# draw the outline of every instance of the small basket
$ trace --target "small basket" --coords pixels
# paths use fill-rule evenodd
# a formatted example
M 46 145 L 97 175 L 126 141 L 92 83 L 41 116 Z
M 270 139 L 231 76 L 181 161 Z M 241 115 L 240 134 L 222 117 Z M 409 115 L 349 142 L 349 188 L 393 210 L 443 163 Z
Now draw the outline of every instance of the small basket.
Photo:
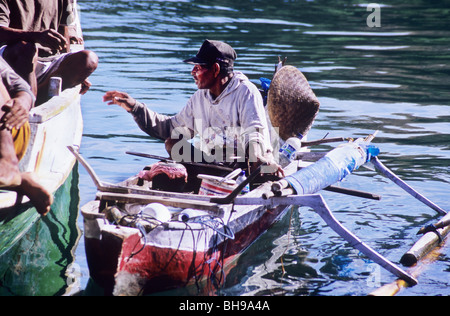
M 298 69 L 292 66 L 284 66 L 276 73 L 270 85 L 268 96 L 268 111 L 272 126 L 279 129 L 279 136 L 284 140 L 301 134 L 306 137 L 319 111 L 320 103 L 302 72 Z

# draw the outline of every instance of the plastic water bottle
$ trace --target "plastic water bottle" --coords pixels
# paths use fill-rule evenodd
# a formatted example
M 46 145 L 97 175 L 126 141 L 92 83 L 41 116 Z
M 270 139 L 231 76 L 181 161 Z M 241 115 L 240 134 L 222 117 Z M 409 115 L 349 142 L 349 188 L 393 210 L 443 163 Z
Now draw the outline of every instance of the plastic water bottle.
M 351 142 L 339 146 L 330 152 L 324 157 L 315 163 L 288 176 L 284 179 L 295 189 L 296 193 L 300 195 L 309 194 L 314 194 L 323 189 L 329 186 L 337 183 L 345 179 L 348 175 L 352 173 L 367 162 L 369 157 L 373 157 L 379 155 L 379 149 L 372 145 L 361 142 Z
M 236 183 L 238 186 L 247 179 L 245 172 L 246 171 L 242 171 L 238 178 L 236 179 Z M 245 194 L 249 192 L 250 192 L 250 186 L 248 183 L 243 189 L 241 192 L 241 194 Z
M 286 140 L 286 141 L 280 149 L 279 151 L 279 155 L 280 165 L 284 168 L 288 165 L 295 159 L 295 153 L 301 149 L 301 140 L 304 136 L 302 134 L 298 134 L 296 137 L 292 137 Z

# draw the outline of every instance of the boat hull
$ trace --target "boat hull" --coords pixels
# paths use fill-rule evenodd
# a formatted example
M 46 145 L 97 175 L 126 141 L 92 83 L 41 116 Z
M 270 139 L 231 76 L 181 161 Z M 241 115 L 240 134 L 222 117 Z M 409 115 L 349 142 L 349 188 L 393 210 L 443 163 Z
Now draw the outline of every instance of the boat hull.
M 75 164 L 76 160 L 66 146 L 80 146 L 83 132 L 83 123 L 80 99 L 80 85 L 71 89 L 67 89 L 47 102 L 34 108 L 30 111 L 29 120 L 31 131 L 31 135 L 26 154 L 19 163 L 20 172 L 33 172 L 41 185 L 45 187 L 47 191 L 53 194 L 63 185 L 70 175 Z M 19 196 L 14 192 L 0 190 L 0 256 L 7 252 L 15 243 L 21 239 L 40 218 L 40 216 L 30 202 L 28 198 Z M 75 52 L 84 49 L 83 45 L 71 45 L 71 50 Z M 77 11 L 76 19 L 80 38 L 82 34 Z
M 80 145 L 81 141 L 83 125 L 81 111 L 79 90 L 75 89 L 64 91 L 62 95 L 53 99 L 32 114 L 31 123 L 32 136 L 30 142 L 29 149 L 19 165 L 22 172 L 34 172 L 42 185 L 50 192 L 55 193 L 66 180 L 72 171 L 76 161 L 67 148 L 68 145 Z M 0 256 L 7 251 L 39 220 L 40 216 L 25 196 L 19 201 L 16 192 L 2 191 L 0 195 L 0 236 Z
M 227 274 L 238 257 L 267 230 L 284 216 L 288 208 L 282 206 L 270 209 L 260 206 L 236 206 L 235 212 L 229 213 L 225 211 L 224 220 L 228 214 L 233 214 L 227 223 L 227 227 L 233 232 L 233 240 L 211 229 L 204 224 L 194 223 L 170 222 L 166 225 L 159 226 L 144 236 L 139 229 L 108 224 L 104 218 L 96 218 L 84 215 L 85 229 L 85 246 L 90 275 L 94 282 L 102 287 L 107 295 L 122 295 L 131 296 L 154 293 L 196 284 L 201 293 L 217 290 L 223 283 Z M 97 201 L 86 207 L 97 208 L 100 203 Z
M 80 276 L 80 270 L 75 261 L 75 253 L 81 234 L 77 224 L 79 213 L 78 171 L 75 167 L 65 183 L 57 190 L 51 212 L 30 228 L 24 236 L 6 253 L 0 257 L 0 296 L 53 296 L 70 295 L 81 291 Z

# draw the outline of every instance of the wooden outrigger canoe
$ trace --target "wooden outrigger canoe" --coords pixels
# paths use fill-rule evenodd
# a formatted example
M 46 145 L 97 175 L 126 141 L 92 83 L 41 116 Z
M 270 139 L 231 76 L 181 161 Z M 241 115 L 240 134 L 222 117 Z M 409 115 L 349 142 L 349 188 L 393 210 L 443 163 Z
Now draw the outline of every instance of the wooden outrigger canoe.
M 306 166 L 300 166 L 301 162 L 295 161 L 285 169 L 288 176 L 280 181 L 264 183 L 246 195 L 238 195 L 245 182 L 226 197 L 216 197 L 151 190 L 149 184 L 135 176 L 117 185 L 103 183 L 76 149 L 70 148 L 80 163 L 88 170 L 98 189 L 97 198 L 81 208 L 85 227 L 85 245 L 90 275 L 95 282 L 105 289 L 105 293 L 117 295 L 134 295 L 152 293 L 193 284 L 202 285 L 204 290 L 223 285 L 226 274 L 240 254 L 276 222 L 284 216 L 291 205 L 309 207 L 315 210 L 333 230 L 373 261 L 410 285 L 417 285 L 417 280 L 367 245 L 338 222 L 319 192 L 340 181 L 355 170 L 370 161 L 375 163 L 383 174 L 387 169 L 377 160 L 378 148 L 368 145 L 371 139 L 353 141 L 337 147 L 316 162 Z M 146 206 L 153 203 L 162 204 L 169 210 L 164 219 L 146 211 Z M 196 215 L 183 217 L 185 213 L 191 213 L 193 208 Z M 252 174 L 247 181 L 252 181 Z
M 72 171 L 76 160 L 66 146 L 80 146 L 82 137 L 83 124 L 80 101 L 80 86 L 70 89 L 64 90 L 59 96 L 55 96 L 47 102 L 34 108 L 30 112 L 29 119 L 31 130 L 30 142 L 26 154 L 19 164 L 21 172 L 34 172 L 40 183 L 50 192 L 55 193 L 66 180 Z M 40 216 L 32 206 L 27 197 L 18 196 L 15 192 L 0 190 L 0 256 L 6 252 L 39 220 Z M 82 35 L 78 12 L 76 12 L 76 18 L 79 36 Z M 71 45 L 71 51 L 79 51 L 83 49 L 83 45 Z
M 220 204 L 211 201 L 211 196 L 205 196 L 189 193 L 179 193 L 152 190 L 150 182 L 140 180 L 138 176 L 134 176 L 117 185 L 105 184 L 99 180 L 92 169 L 76 150 L 72 149 L 81 164 L 85 166 L 99 190 L 95 200 L 88 203 L 80 209 L 84 219 L 84 227 L 85 249 L 91 278 L 104 289 L 106 294 L 123 295 L 134 295 L 157 292 L 188 285 L 208 279 L 215 285 L 222 285 L 225 275 L 225 270 L 236 257 L 275 222 L 281 218 L 287 209 L 286 205 L 274 207 L 269 211 L 266 206 L 241 206 L 233 207 L 230 203 Z M 152 203 L 164 204 L 170 211 L 173 220 L 163 223 L 139 212 L 142 207 Z M 180 214 L 188 210 L 195 210 L 200 216 L 187 221 L 181 220 Z M 270 188 L 267 183 L 246 195 L 257 197 Z M 296 163 L 291 165 L 292 171 L 297 171 Z

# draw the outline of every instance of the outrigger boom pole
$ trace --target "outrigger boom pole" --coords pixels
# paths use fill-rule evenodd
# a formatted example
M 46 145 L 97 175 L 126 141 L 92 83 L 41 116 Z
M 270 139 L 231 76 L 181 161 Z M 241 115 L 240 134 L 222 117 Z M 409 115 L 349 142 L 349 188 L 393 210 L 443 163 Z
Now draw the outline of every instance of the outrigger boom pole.
M 270 207 L 274 207 L 280 205 L 294 205 L 306 207 L 311 207 L 326 223 L 330 227 L 340 236 L 348 242 L 353 247 L 365 255 L 371 260 L 379 265 L 399 278 L 405 281 L 411 286 L 417 285 L 418 281 L 413 277 L 387 259 L 363 242 L 356 236 L 342 225 L 335 217 L 323 198 L 320 194 L 315 194 L 311 195 L 295 195 L 280 197 L 273 197 L 268 199 L 264 199 L 260 197 L 236 197 L 234 201 L 234 205 L 262 205 Z
M 443 215 L 447 215 L 447 212 L 437 205 L 421 194 L 416 191 L 397 176 L 390 170 L 382 164 L 378 157 L 372 157 L 371 162 L 379 172 L 380 172 L 408 193 L 418 200 L 425 204 L 439 213 Z
M 350 243 L 351 246 L 360 251 L 370 259 L 398 277 L 404 280 L 412 286 L 418 284 L 417 280 L 364 243 L 337 220 L 321 195 L 317 193 L 327 187 L 344 179 L 344 178 L 379 154 L 379 149 L 369 144 L 376 135 L 369 135 L 366 139 L 362 139 L 342 145 L 326 154 L 324 157 L 314 164 L 302 169 L 278 182 L 272 184 L 272 192 L 265 197 L 256 198 L 236 197 L 234 201 L 235 204 L 247 203 L 253 203 L 256 205 L 266 205 L 270 206 L 283 205 L 296 205 L 310 207 L 316 211 L 321 217 L 337 234 Z M 283 191 L 292 192 L 287 196 L 279 196 Z

